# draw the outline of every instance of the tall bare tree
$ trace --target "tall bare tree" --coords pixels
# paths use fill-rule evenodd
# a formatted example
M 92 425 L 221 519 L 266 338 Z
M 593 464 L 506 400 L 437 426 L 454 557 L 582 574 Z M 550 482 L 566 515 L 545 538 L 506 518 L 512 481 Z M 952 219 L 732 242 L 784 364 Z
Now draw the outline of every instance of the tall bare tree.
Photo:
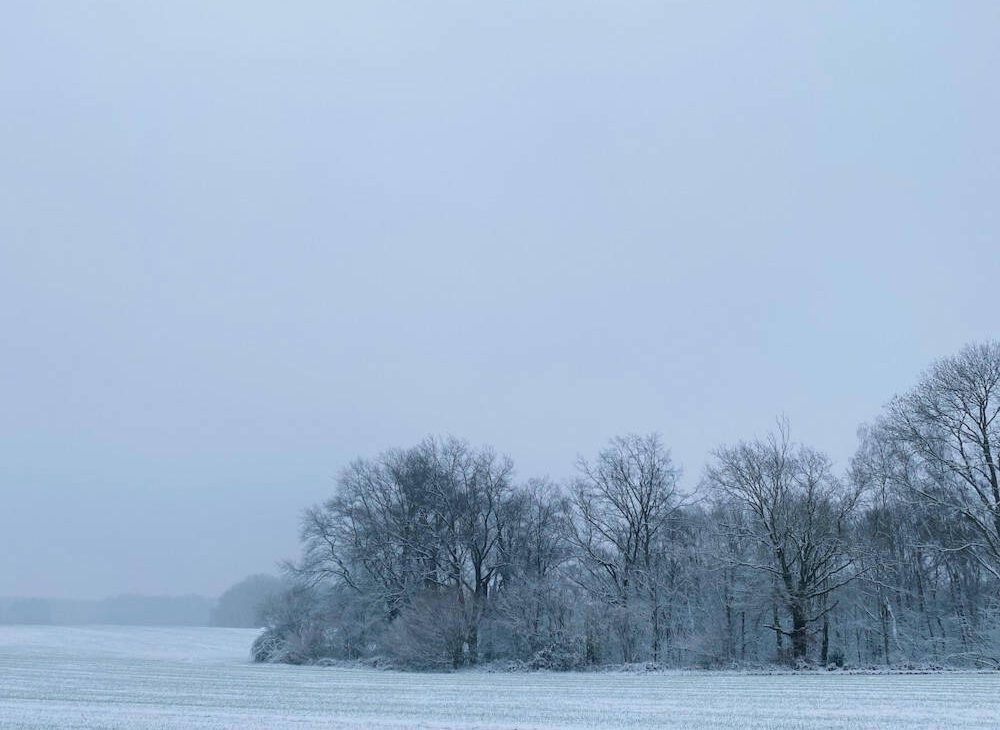
M 581 458 L 578 462 L 579 478 L 574 487 L 572 498 L 574 517 L 570 522 L 572 541 L 578 551 L 588 588 L 603 601 L 617 609 L 619 638 L 623 662 L 634 661 L 638 652 L 635 615 L 642 608 L 637 602 L 645 603 L 654 661 L 659 659 L 663 629 L 662 570 L 671 522 L 684 504 L 678 489 L 679 472 L 657 434 L 633 435 L 613 438 L 593 463 Z
M 759 558 L 753 561 L 738 560 L 745 566 L 771 575 L 778 595 L 790 619 L 790 628 L 784 628 L 777 619 L 771 627 L 776 633 L 791 638 L 793 658 L 803 658 L 807 655 L 810 627 L 825 616 L 836 605 L 825 600 L 857 576 L 855 562 L 847 543 L 849 522 L 858 503 L 858 493 L 844 488 L 832 473 L 830 460 L 818 451 L 791 443 L 787 423 L 780 422 L 778 432 L 765 438 L 717 449 L 706 472 L 706 480 L 709 486 L 745 513 L 748 519 L 734 522 L 727 528 L 736 535 L 751 539 L 759 548 Z
M 973 534 L 956 541 L 949 548 L 965 550 L 1000 579 L 1000 414 L 1000 341 L 968 345 L 956 355 L 939 360 L 927 371 L 913 389 L 892 401 L 879 425 L 912 462 L 917 473 L 907 486 L 923 500 L 966 524 Z

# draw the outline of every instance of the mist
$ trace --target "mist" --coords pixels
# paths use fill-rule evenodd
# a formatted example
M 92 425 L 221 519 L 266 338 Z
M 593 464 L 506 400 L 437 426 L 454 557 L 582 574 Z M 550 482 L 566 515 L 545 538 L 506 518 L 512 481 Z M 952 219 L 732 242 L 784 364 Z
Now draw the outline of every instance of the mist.
M 0 82 L 6 111 L 0 138 L 0 517 L 0 595 L 94 599 L 117 594 L 219 594 L 233 582 L 295 556 L 301 510 L 331 495 L 336 475 L 351 459 L 448 433 L 511 455 L 518 477 L 568 478 L 579 453 L 592 454 L 615 433 L 658 431 L 693 488 L 713 447 L 768 430 L 783 414 L 800 440 L 822 446 L 843 470 L 857 445 L 856 430 L 935 358 L 996 334 L 996 202 L 1000 197 L 1000 104 L 994 91 L 1000 7 L 986 2 L 922 7 L 900 2 L 817 7 L 792 3 L 714 8 L 694 3 L 558 3 L 505 6 L 298 3 L 279 12 L 266 3 L 32 3 L 9 8 L 0 35 Z

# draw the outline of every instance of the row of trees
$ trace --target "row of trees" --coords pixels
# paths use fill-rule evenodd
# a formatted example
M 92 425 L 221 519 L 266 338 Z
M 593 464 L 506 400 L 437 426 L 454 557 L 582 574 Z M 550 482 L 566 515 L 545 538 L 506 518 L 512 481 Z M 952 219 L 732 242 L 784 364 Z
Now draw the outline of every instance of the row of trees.
M 593 460 L 580 459 L 574 482 L 561 486 L 545 480 L 515 481 L 511 459 L 456 439 L 435 439 L 352 463 L 340 476 L 335 497 L 305 513 L 302 559 L 288 568 L 296 583 L 267 606 L 268 629 L 253 647 L 257 659 L 298 662 L 329 658 L 387 658 L 401 666 L 438 669 L 511 659 L 530 667 L 575 668 L 596 664 L 650 661 L 668 665 L 714 666 L 773 661 L 866 664 L 912 662 L 996 664 L 1000 655 L 1000 495 L 997 458 L 1000 442 L 1000 343 L 973 345 L 931 367 L 912 391 L 893 400 L 874 424 L 860 431 L 860 446 L 846 473 L 839 475 L 823 452 L 794 442 L 784 421 L 770 436 L 719 448 L 713 453 L 697 490 L 683 491 L 669 452 L 657 435 L 615 437 Z

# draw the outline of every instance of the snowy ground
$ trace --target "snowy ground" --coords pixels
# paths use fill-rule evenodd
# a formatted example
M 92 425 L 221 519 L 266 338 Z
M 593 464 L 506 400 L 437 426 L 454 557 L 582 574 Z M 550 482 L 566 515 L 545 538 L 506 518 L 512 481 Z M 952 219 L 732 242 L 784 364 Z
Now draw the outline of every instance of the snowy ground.
M 770 676 L 686 672 L 642 675 L 612 674 L 490 674 L 473 672 L 437 675 L 323 668 L 252 665 L 246 658 L 255 631 L 229 629 L 0 626 L 0 728 L 569 728 L 995 728 L 1000 726 L 1000 674 L 852 676 L 826 674 Z

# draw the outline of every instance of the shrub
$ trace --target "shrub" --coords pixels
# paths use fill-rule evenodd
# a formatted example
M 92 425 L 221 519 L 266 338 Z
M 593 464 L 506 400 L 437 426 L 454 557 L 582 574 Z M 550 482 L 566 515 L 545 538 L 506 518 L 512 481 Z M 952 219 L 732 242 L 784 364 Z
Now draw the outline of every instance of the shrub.
M 533 670 L 568 671 L 582 669 L 586 664 L 583 646 L 575 644 L 556 644 L 545 647 L 536 652 L 527 662 L 526 667 Z

